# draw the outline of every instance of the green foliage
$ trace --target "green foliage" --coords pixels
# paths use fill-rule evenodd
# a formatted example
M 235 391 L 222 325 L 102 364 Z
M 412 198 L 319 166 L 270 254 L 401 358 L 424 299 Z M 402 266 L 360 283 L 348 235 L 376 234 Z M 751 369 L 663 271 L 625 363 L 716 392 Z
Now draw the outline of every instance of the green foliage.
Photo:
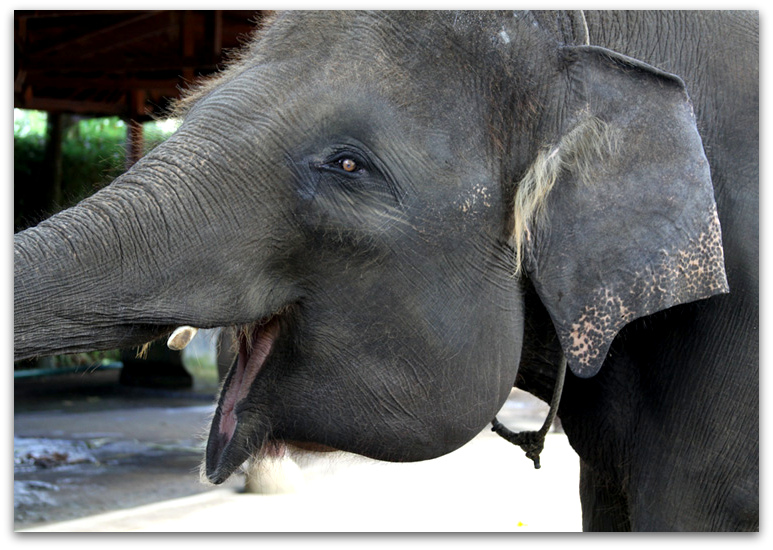
M 124 122 L 116 117 L 81 120 L 69 127 L 64 136 L 62 147 L 62 185 L 64 206 L 72 205 L 109 183 L 125 170 L 126 126 Z
M 28 110 L 14 109 L 14 137 L 26 137 L 30 135 L 36 135 L 41 137 L 45 136 L 47 116 L 45 112 Z
M 19 230 L 33 224 L 49 212 L 42 212 L 40 194 L 35 183 L 44 180 L 45 176 L 45 136 L 27 130 L 20 136 L 14 136 L 14 228 Z
M 62 151 L 62 204 L 50 204 L 50 197 L 40 189 L 50 189 L 51 170 L 46 165 L 46 150 L 47 116 L 44 112 L 14 109 L 14 223 L 17 231 L 34 224 L 61 209 L 72 205 L 109 183 L 125 170 L 126 133 L 126 123 L 118 117 L 83 119 L 68 118 L 64 120 Z M 98 363 L 104 359 L 116 360 L 120 357 L 117 351 L 54 357 L 46 360 L 48 366 L 61 367 Z M 145 153 L 165 140 L 176 128 L 177 124 L 149 122 L 144 125 Z M 22 362 L 14 368 L 31 368 L 35 366 L 35 362 Z
M 45 166 L 47 113 L 14 109 L 14 166 L 15 226 L 18 230 L 34 224 L 61 209 L 73 205 L 109 183 L 123 172 L 126 166 L 126 123 L 118 117 L 84 119 L 66 118 L 62 147 L 62 195 L 60 204 L 50 204 L 50 197 L 42 196 L 39 189 L 50 189 L 50 167 Z M 144 151 L 148 151 L 169 137 L 178 125 L 174 122 L 165 121 L 144 123 L 145 140 Z
M 92 366 L 112 362 L 121 361 L 120 350 L 112 350 L 110 351 L 105 351 L 82 353 L 67 355 L 56 356 L 52 358 L 54 367 Z

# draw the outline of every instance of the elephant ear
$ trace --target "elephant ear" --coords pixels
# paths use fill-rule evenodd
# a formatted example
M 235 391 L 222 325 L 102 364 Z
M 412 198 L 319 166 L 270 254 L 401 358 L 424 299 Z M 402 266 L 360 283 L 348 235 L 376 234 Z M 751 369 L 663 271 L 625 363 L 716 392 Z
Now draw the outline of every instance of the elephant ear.
M 728 292 L 720 230 L 709 167 L 684 83 L 677 77 L 605 49 L 585 46 L 564 48 L 566 66 L 564 91 L 560 93 L 561 120 L 551 124 L 556 136 L 538 156 L 515 192 L 515 241 L 526 272 L 549 313 L 572 372 L 581 378 L 596 375 L 617 332 L 630 321 L 676 305 Z

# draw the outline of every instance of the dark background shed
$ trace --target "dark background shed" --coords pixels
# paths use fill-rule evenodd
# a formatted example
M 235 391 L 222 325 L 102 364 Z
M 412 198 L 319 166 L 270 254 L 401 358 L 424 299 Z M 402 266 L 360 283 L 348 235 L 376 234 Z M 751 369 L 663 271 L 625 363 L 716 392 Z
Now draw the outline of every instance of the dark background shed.
M 171 100 L 179 97 L 181 91 L 196 80 L 221 68 L 230 51 L 242 45 L 267 14 L 261 11 L 187 10 L 134 11 L 18 10 L 14 12 L 14 107 L 48 112 L 45 159 L 33 180 L 19 178 L 14 187 L 15 230 L 25 227 L 19 220 L 37 221 L 43 213 L 49 214 L 68 204 L 62 186 L 87 185 L 91 182 L 62 182 L 62 135 L 73 120 L 84 117 L 119 116 L 127 123 L 126 168 L 142 155 L 144 141 L 142 123 L 163 115 Z
M 45 144 L 37 149 L 33 169 L 25 165 L 15 154 L 14 199 L 14 224 L 16 232 L 34 224 L 93 191 L 94 181 L 69 181 L 73 175 L 63 169 L 63 139 L 69 127 L 82 118 L 119 117 L 126 123 L 124 166 L 119 170 L 127 168 L 141 156 L 144 149 L 143 123 L 163 116 L 171 101 L 177 98 L 186 87 L 223 67 L 231 51 L 240 48 L 268 14 L 262 11 L 190 10 L 129 11 L 125 10 L 15 10 L 14 15 L 14 108 L 44 111 L 48 114 Z M 90 356 L 85 358 L 45 358 L 44 365 L 58 367 L 95 359 Z M 170 354 L 162 344 L 160 360 L 179 364 L 179 353 Z M 122 353 L 125 373 L 134 361 L 133 349 Z M 35 368 L 39 361 L 19 363 L 16 368 Z M 159 378 L 157 367 L 152 377 Z

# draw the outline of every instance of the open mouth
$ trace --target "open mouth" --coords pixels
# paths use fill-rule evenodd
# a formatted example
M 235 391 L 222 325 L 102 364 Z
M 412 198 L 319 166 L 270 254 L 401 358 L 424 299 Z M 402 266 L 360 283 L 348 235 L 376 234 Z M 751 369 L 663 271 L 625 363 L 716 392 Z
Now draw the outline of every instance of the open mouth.
M 206 456 L 206 476 L 212 482 L 218 484 L 224 481 L 255 451 L 260 451 L 264 441 L 253 441 L 256 433 L 268 434 L 268 426 L 255 425 L 260 415 L 249 414 L 250 422 L 240 421 L 240 414 L 249 406 L 245 401 L 256 378 L 263 369 L 274 348 L 281 331 L 281 315 L 275 315 L 241 328 L 238 333 L 238 357 L 236 363 L 227 376 L 213 421 L 207 445 Z
M 219 421 L 219 432 L 231 440 L 237 423 L 236 410 L 237 404 L 247 397 L 248 392 L 257 375 L 261 370 L 273 348 L 274 343 L 279 333 L 279 322 L 277 317 L 273 317 L 264 323 L 256 323 L 252 326 L 241 331 L 238 337 L 239 352 L 236 368 L 228 384 L 221 407 L 221 415 Z
M 338 450 L 324 444 L 305 441 L 275 439 L 266 402 L 253 395 L 253 399 L 247 399 L 257 378 L 265 369 L 274 354 L 281 336 L 289 331 L 294 317 L 291 305 L 270 316 L 238 328 L 235 344 L 238 355 L 224 382 L 210 430 L 205 453 L 205 473 L 208 480 L 216 485 L 222 483 L 249 458 L 267 456 L 282 457 L 289 448 L 304 452 L 328 452 Z M 197 330 L 186 325 L 174 331 L 167 344 L 173 349 L 182 349 L 191 339 Z

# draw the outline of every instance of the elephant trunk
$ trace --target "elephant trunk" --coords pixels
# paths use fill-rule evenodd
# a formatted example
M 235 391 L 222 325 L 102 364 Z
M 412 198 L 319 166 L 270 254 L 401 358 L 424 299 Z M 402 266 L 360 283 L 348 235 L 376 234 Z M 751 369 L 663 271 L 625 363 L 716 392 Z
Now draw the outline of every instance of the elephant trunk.
M 96 349 L 107 349 L 142 343 L 154 338 L 169 328 L 163 319 L 155 319 L 135 303 L 144 289 L 134 284 L 140 279 L 127 275 L 127 266 L 150 275 L 147 257 L 151 251 L 143 251 L 127 237 L 150 220 L 130 220 L 132 210 L 121 213 L 118 205 L 131 202 L 108 188 L 98 195 L 43 222 L 39 225 L 14 236 L 14 338 L 15 360 L 56 353 L 68 353 Z M 134 305 L 130 297 L 135 294 Z M 142 283 L 150 284 L 146 278 Z
M 226 325 L 242 314 L 232 306 L 239 301 L 228 288 L 219 292 L 211 275 L 215 266 L 228 278 L 227 248 L 233 245 L 233 235 L 228 235 L 227 223 L 201 223 L 213 218 L 205 203 L 193 195 L 192 177 L 165 160 L 174 157 L 161 145 L 158 152 L 147 157 L 109 186 L 75 206 L 14 237 L 14 343 L 16 360 L 45 355 L 141 345 L 171 331 L 178 325 L 205 327 Z

